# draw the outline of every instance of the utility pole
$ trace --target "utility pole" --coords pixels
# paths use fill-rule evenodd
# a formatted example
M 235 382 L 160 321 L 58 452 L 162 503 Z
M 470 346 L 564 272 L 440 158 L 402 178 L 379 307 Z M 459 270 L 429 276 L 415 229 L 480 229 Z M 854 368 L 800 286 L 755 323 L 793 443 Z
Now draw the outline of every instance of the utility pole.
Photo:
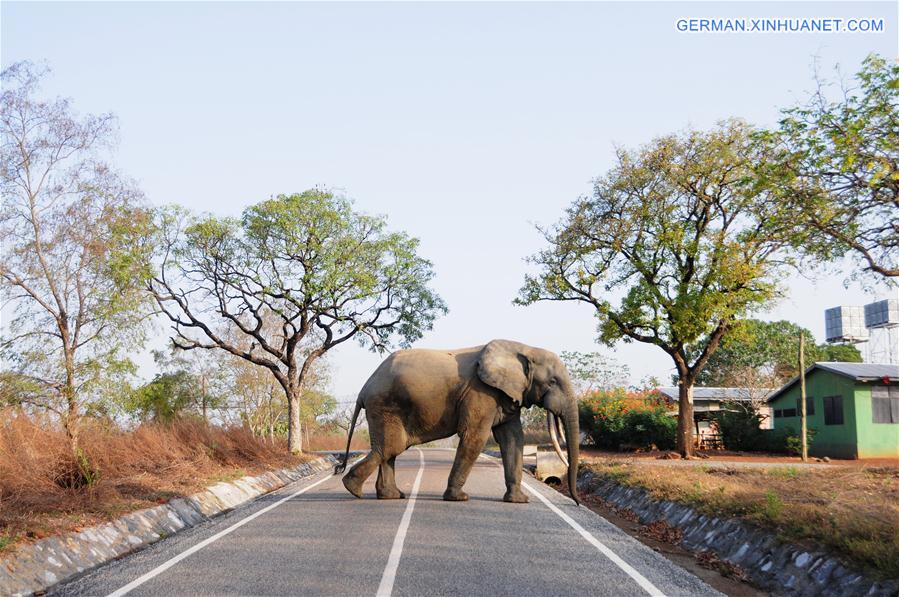
M 808 458 L 807 431 L 807 408 L 804 357 L 804 348 L 805 342 L 803 333 L 799 333 L 799 369 L 801 396 L 800 400 L 801 426 L 801 458 L 803 462 L 807 462 Z

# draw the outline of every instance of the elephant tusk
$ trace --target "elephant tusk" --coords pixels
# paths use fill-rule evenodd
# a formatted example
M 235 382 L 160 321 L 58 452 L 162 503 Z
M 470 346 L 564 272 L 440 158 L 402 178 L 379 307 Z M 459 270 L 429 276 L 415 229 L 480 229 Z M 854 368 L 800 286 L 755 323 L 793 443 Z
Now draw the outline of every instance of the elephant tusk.
M 567 436 L 564 430 L 561 425 L 559 417 L 554 416 L 553 420 L 557 430 L 557 434 L 560 440 L 560 445 L 563 441 L 567 445 L 568 441 Z
M 561 433 L 559 426 L 559 422 L 556 416 L 551 411 L 547 411 L 547 426 L 553 446 L 556 452 L 565 465 L 569 467 L 569 462 L 560 445 L 559 440 L 559 436 Z

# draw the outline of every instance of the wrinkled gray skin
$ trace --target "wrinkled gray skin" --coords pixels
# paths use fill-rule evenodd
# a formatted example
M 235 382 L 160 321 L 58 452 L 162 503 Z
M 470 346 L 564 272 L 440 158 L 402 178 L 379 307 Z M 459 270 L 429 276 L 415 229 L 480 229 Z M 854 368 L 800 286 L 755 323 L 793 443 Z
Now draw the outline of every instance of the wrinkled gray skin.
M 395 458 L 409 447 L 458 434 L 460 440 L 443 499 L 463 502 L 469 498 L 462 488 L 472 467 L 492 433 L 501 450 L 506 485 L 505 502 L 524 503 L 529 500 L 521 489 L 523 448 L 524 443 L 520 409 L 538 405 L 555 414 L 562 423 L 566 437 L 576 439 L 567 443 L 568 485 L 577 503 L 576 483 L 579 431 L 577 405 L 568 373 L 558 356 L 551 352 L 508 340 L 494 340 L 484 346 L 454 350 L 404 350 L 391 354 L 369 378 L 359 395 L 347 445 L 347 455 L 356 419 L 361 408 L 365 408 L 371 440 L 371 452 L 344 475 L 343 484 L 354 495 L 361 498 L 363 482 L 378 468 L 376 491 L 379 499 L 395 499 L 406 497 L 396 486 L 394 468 Z M 347 456 L 335 472 L 343 472 Z

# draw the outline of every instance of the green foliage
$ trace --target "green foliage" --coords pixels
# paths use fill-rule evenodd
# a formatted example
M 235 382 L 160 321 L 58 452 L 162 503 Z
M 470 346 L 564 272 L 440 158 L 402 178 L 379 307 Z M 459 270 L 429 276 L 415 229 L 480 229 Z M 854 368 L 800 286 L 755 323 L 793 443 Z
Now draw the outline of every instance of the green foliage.
M 282 195 L 247 208 L 240 219 L 205 217 L 195 219 L 171 209 L 160 214 L 170 258 L 163 266 L 179 268 L 183 283 L 198 285 L 200 292 L 195 303 L 224 301 L 223 322 L 236 332 L 260 342 L 268 335 L 282 333 L 281 328 L 265 329 L 261 321 L 269 313 L 276 322 L 284 320 L 297 340 L 309 338 L 314 328 L 322 334 L 325 349 L 351 337 L 375 349 L 386 349 L 394 339 L 403 347 L 420 338 L 438 315 L 447 312 L 443 301 L 426 286 L 434 276 L 430 262 L 417 256 L 419 241 L 401 232 L 388 232 L 385 219 L 356 212 L 348 200 L 327 191 L 311 190 L 298 194 Z M 190 303 L 177 304 L 162 292 L 170 281 L 157 277 L 152 285 L 164 308 L 177 312 L 190 308 Z M 199 321 L 190 320 L 176 327 L 179 342 L 190 345 L 193 340 L 179 334 L 185 327 L 206 333 Z M 286 353 L 267 341 L 262 347 L 279 360 L 287 359 Z M 242 309 L 245 324 L 231 309 Z
M 862 362 L 862 356 L 859 350 L 854 346 L 846 344 L 825 344 L 816 346 L 815 360 L 829 362 L 849 362 L 858 363 Z
M 317 390 L 312 390 L 304 393 L 301 405 L 301 417 L 310 424 L 315 424 L 318 419 L 328 417 L 334 414 L 337 408 L 337 401 L 335 397 L 328 393 Z
M 771 521 L 777 521 L 780 517 L 783 511 L 784 504 L 780 496 L 773 490 L 767 490 L 765 496 L 765 503 L 762 510 L 764 516 Z
M 777 208 L 771 212 L 772 221 L 793 225 L 793 245 L 815 259 L 834 259 L 849 252 L 858 257 L 866 269 L 880 276 L 899 277 L 899 215 L 896 202 L 899 175 L 899 64 L 890 58 L 872 54 L 864 60 L 852 86 L 839 88 L 817 76 L 817 90 L 805 103 L 785 110 L 778 129 L 759 133 L 759 138 L 770 144 L 774 160 L 758 163 L 756 176 L 759 184 L 773 190 L 779 199 Z
M 597 447 L 616 450 L 624 448 L 649 448 L 653 445 L 660 449 L 669 449 L 674 448 L 676 424 L 675 419 L 667 413 L 668 408 L 664 399 L 659 394 L 628 392 L 622 388 L 598 391 L 586 396 L 579 401 L 580 429 L 585 432 Z
M 64 457 L 57 467 L 54 477 L 54 482 L 63 489 L 92 489 L 99 483 L 101 476 L 99 469 L 91 462 L 88 456 L 81 448 L 76 446 L 73 451 Z
M 718 425 L 724 446 L 727 450 L 742 451 L 758 451 L 767 449 L 765 434 L 760 427 L 762 420 L 757 408 L 750 404 L 735 403 L 733 404 L 725 404 L 722 410 L 711 414 Z
M 793 479 L 797 478 L 801 474 L 798 468 L 794 466 L 787 466 L 785 467 L 775 467 L 768 469 L 768 474 L 773 476 L 777 476 L 789 479 Z
M 801 455 L 801 448 L 800 433 L 792 427 L 788 426 L 783 428 L 762 430 L 762 440 L 760 450 L 772 453 L 796 455 Z M 809 427 L 807 431 L 807 440 L 809 448 L 812 446 L 816 430 Z
M 794 455 L 801 455 L 802 453 L 801 432 L 788 427 L 786 431 L 785 440 L 785 446 L 787 453 Z M 808 428 L 806 434 L 807 445 L 810 451 L 816 433 L 816 429 Z
M 149 419 L 158 422 L 170 422 L 182 416 L 189 408 L 200 390 L 197 380 L 190 372 L 183 370 L 160 374 L 150 382 L 134 390 L 123 403 L 127 411 L 135 414 L 142 420 Z
M 798 346 L 800 333 L 806 340 L 806 366 L 819 361 L 861 362 L 861 354 L 854 346 L 816 344 L 810 331 L 794 323 L 782 320 L 770 322 L 753 319 L 737 320 L 714 354 L 710 357 L 706 366 L 697 377 L 697 384 L 706 386 L 729 387 L 755 387 L 757 383 L 767 387 L 778 387 L 798 373 Z M 705 340 L 698 345 L 705 346 Z
M 75 448 L 75 457 L 79 473 L 83 481 L 84 486 L 90 489 L 96 486 L 101 478 L 101 474 L 98 468 L 93 465 L 84 451 L 80 448 Z

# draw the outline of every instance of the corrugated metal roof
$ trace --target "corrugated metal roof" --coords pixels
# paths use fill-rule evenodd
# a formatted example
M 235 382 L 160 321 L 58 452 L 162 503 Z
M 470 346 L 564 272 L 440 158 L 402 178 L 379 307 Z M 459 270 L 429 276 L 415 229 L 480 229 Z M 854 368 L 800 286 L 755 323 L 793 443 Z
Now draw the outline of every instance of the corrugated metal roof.
M 725 387 L 704 387 L 694 386 L 693 391 L 693 397 L 694 401 L 699 400 L 738 401 L 761 400 L 767 399 L 768 395 L 776 391 L 776 388 L 747 388 Z M 657 389 L 671 400 L 677 401 L 679 397 L 678 387 L 661 387 Z
M 866 380 L 879 379 L 885 377 L 895 378 L 899 381 L 899 365 L 889 364 L 857 363 L 833 362 L 819 362 L 814 364 L 822 369 L 828 370 L 858 380 Z
M 859 363 L 833 362 L 818 362 L 807 368 L 805 374 L 807 378 L 815 369 L 825 370 L 858 381 L 870 381 L 879 380 L 886 377 L 899 381 L 899 365 L 889 364 Z M 796 376 L 775 392 L 767 400 L 772 401 L 788 390 L 799 381 L 799 376 Z

